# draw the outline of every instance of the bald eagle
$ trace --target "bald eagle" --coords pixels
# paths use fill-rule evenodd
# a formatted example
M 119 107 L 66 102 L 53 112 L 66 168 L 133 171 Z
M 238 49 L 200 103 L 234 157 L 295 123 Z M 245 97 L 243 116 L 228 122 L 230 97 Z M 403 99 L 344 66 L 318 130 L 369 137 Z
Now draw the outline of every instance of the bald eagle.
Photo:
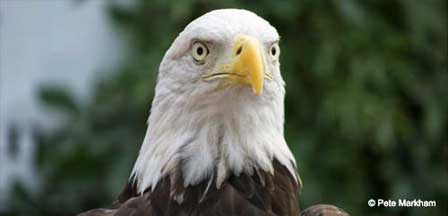
M 300 213 L 298 194 L 303 185 L 296 171 L 296 162 L 284 139 L 284 107 L 285 85 L 280 72 L 280 62 L 279 35 L 274 27 L 262 18 L 247 10 L 231 9 L 223 9 L 210 12 L 194 20 L 180 33 L 166 53 L 160 65 L 157 83 L 146 134 L 129 181 L 112 209 L 94 209 L 81 214 L 83 216 L 116 216 L 120 215 L 147 216 L 161 216 L 188 215 L 199 216 L 228 215 L 241 216 L 264 215 L 292 216 L 305 215 L 348 215 L 343 211 L 331 205 L 315 205 Z

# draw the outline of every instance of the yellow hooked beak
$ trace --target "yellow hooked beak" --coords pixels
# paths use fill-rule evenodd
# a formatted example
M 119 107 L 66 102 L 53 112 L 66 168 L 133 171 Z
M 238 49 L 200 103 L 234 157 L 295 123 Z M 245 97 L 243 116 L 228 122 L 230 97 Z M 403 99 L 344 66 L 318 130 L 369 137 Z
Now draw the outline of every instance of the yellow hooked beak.
M 245 35 L 241 35 L 236 38 L 233 48 L 231 63 L 217 66 L 212 72 L 202 76 L 202 80 L 210 80 L 218 78 L 225 78 L 230 84 L 234 83 L 238 83 L 251 86 L 254 93 L 258 96 L 262 94 L 263 88 L 264 78 L 271 79 L 273 78 L 267 73 L 265 73 L 265 67 L 259 41 L 253 37 Z

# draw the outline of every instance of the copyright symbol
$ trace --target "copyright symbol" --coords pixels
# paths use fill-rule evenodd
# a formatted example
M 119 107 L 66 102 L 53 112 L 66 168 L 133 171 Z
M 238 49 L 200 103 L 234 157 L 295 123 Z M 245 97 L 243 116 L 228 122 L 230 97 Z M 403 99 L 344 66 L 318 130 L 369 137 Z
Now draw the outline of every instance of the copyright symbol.
M 374 199 L 370 199 L 368 202 L 368 204 L 370 207 L 374 207 L 376 203 Z

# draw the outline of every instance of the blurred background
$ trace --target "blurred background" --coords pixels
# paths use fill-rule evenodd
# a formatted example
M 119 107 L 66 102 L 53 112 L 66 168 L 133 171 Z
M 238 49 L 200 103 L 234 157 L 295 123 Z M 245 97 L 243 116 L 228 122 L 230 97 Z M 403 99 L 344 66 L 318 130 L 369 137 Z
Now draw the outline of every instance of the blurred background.
M 127 181 L 144 135 L 159 64 L 165 51 L 184 26 L 197 17 L 211 10 L 221 8 L 243 8 L 251 10 L 268 20 L 277 28 L 282 38 L 281 69 L 287 85 L 285 136 L 298 162 L 298 170 L 304 183 L 300 202 L 303 207 L 318 203 L 331 203 L 344 209 L 352 215 L 448 215 L 448 134 L 447 1 L 394 0 L 336 1 L 289 0 L 269 1 L 199 0 L 177 1 L 114 0 L 110 1 L 93 0 L 37 1 L 0 0 L 0 215 L 73 215 L 87 209 L 110 206 Z M 366 204 L 370 198 L 437 200 L 437 208 L 371 208 Z

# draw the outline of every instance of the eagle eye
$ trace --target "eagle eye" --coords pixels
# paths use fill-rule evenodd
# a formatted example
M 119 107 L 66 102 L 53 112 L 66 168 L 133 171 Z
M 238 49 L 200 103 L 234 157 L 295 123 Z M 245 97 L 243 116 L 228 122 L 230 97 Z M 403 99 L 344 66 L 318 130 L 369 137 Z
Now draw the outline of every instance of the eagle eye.
M 194 60 L 199 63 L 203 63 L 205 59 L 209 53 L 209 51 L 207 47 L 204 43 L 197 41 L 193 44 L 192 48 L 191 53 Z
M 277 60 L 280 54 L 280 49 L 278 43 L 275 43 L 270 47 L 269 52 L 271 56 L 272 56 L 274 60 Z

